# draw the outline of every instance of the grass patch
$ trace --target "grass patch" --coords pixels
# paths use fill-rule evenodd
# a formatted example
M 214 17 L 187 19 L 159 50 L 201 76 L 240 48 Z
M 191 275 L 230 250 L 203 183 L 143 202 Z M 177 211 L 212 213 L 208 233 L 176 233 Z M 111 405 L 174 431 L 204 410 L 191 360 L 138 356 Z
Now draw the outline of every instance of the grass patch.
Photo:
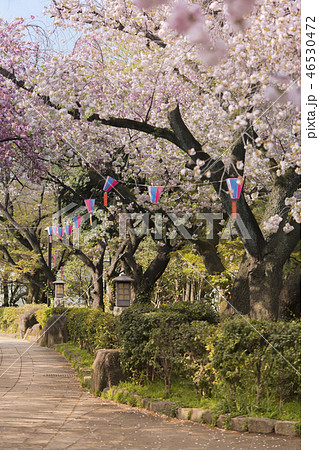
M 156 381 L 147 385 L 142 385 L 127 381 L 121 383 L 116 387 L 123 391 L 115 394 L 116 398 L 112 397 L 115 401 L 127 403 L 127 397 L 131 394 L 136 394 L 143 398 L 149 398 L 155 400 L 166 400 L 174 402 L 177 407 L 182 407 L 211 409 L 216 418 L 221 414 L 225 414 L 229 413 L 232 418 L 241 415 L 246 415 L 252 417 L 259 417 L 270 418 L 279 420 L 300 421 L 301 417 L 301 405 L 299 400 L 293 400 L 284 402 L 281 413 L 279 410 L 279 404 L 277 399 L 269 399 L 262 402 L 258 407 L 252 404 L 247 404 L 244 408 L 237 405 L 231 405 L 221 396 L 216 392 L 214 397 L 205 397 L 198 394 L 196 390 L 189 381 L 181 379 L 173 381 L 170 394 L 166 394 L 164 382 L 160 381 Z
M 179 407 L 205 408 L 212 409 L 216 407 L 217 403 L 216 399 L 212 398 L 206 398 L 198 394 L 192 384 L 186 380 L 179 379 L 172 382 L 171 391 L 169 394 L 165 393 L 165 386 L 163 381 L 155 381 L 147 385 L 140 385 L 133 382 L 121 382 L 117 388 L 128 390 L 127 391 L 138 395 L 145 398 L 150 398 L 154 400 L 166 400 L 174 402 Z
M 78 345 L 70 342 L 62 344 L 56 345 L 54 348 L 66 357 L 73 365 L 73 367 L 78 366 L 84 369 L 92 370 L 94 360 L 94 356 L 89 353 L 85 350 L 81 349 Z
M 89 353 L 85 350 L 81 349 L 78 345 L 70 342 L 62 344 L 56 345 L 55 344 L 54 349 L 59 352 L 70 362 L 72 367 L 76 370 L 81 382 L 82 387 L 90 387 L 86 383 L 84 377 L 86 376 L 90 376 L 93 366 L 94 356 Z
M 300 401 L 296 400 L 292 400 L 284 402 L 281 412 L 279 409 L 278 400 L 271 400 L 262 402 L 259 408 L 255 407 L 256 408 L 252 407 L 249 414 L 250 416 L 267 418 L 279 420 L 292 421 L 301 421 L 301 405 Z
M 85 350 L 81 349 L 78 345 L 74 343 L 68 342 L 69 343 L 62 344 L 60 347 L 65 351 L 73 354 L 76 360 L 80 363 L 82 368 L 92 369 L 94 360 L 94 356 Z

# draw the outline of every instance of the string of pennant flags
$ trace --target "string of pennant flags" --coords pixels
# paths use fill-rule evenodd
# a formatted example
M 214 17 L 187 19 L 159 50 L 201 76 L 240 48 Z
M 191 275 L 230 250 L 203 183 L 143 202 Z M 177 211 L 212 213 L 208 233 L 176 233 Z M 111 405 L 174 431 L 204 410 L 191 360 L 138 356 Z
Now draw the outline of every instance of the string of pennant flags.
M 82 216 L 77 216 L 73 218 L 74 225 L 65 225 L 64 227 L 52 226 L 47 228 L 49 236 L 50 242 L 52 242 L 52 236 L 55 235 L 62 239 L 65 235 L 69 239 L 74 229 L 73 238 L 74 236 L 75 245 L 79 243 L 79 233 L 82 220 Z M 226 179 L 229 194 L 232 201 L 232 218 L 236 221 L 237 215 L 237 201 L 240 197 L 244 182 L 244 178 L 240 177 L 236 178 L 230 178 Z M 108 206 L 108 194 L 119 182 L 109 176 L 106 179 L 103 189 L 104 193 L 104 206 Z M 162 186 L 147 186 L 150 200 L 151 203 L 158 203 L 164 187 Z M 95 199 L 85 199 L 84 202 L 90 216 L 90 224 L 92 227 L 92 220 L 95 204 Z

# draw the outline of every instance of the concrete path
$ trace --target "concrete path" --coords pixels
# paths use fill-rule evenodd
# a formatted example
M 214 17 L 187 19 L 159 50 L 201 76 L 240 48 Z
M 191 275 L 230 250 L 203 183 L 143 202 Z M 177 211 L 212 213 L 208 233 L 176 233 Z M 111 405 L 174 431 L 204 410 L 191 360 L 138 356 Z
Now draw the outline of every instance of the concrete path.
M 90 449 L 96 448 L 119 449 L 167 449 L 171 450 L 204 448 L 211 449 L 280 449 L 295 450 L 300 449 L 300 438 L 282 438 L 275 435 L 257 435 L 212 429 L 207 426 L 160 417 L 155 414 L 96 398 L 82 389 L 76 377 L 75 372 L 65 358 L 51 349 L 43 348 L 29 342 L 0 337 L 0 449 Z

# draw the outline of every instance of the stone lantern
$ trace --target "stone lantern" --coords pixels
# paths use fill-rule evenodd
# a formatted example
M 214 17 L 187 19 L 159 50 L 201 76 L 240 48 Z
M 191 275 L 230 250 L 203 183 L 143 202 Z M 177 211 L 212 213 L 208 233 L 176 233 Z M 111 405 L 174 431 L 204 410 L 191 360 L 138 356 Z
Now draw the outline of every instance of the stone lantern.
M 133 279 L 127 276 L 122 272 L 119 276 L 113 279 L 115 287 L 115 303 L 114 314 L 116 315 L 121 313 L 124 308 L 131 306 L 132 288 Z
M 64 306 L 64 290 L 65 282 L 61 279 L 61 275 L 59 273 L 55 282 L 53 282 L 54 288 L 54 306 Z

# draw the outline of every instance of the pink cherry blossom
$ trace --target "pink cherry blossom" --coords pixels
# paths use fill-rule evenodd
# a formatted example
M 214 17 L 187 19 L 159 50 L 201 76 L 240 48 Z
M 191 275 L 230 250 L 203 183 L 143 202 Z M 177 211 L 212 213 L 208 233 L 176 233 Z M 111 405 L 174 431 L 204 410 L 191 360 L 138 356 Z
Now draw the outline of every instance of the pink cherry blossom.
M 235 27 L 240 29 L 245 27 L 244 17 L 251 13 L 254 7 L 256 0 L 225 0 L 226 8 L 228 15 L 230 21 Z
M 181 34 L 187 34 L 192 38 L 193 42 L 200 42 L 207 41 L 208 35 L 207 31 L 205 28 L 205 20 L 201 10 L 200 6 L 196 4 L 190 4 L 183 1 L 179 1 L 174 4 L 172 13 L 168 21 L 169 24 L 172 29 Z
M 142 9 L 146 10 L 155 8 L 163 4 L 169 3 L 167 2 L 170 0 L 133 0 L 133 2 L 132 3 Z
M 200 47 L 199 53 L 204 64 L 209 65 L 218 65 L 227 54 L 228 48 L 225 42 L 220 39 L 217 39 L 214 44 L 213 47 L 207 46 L 206 45 L 201 48 Z

